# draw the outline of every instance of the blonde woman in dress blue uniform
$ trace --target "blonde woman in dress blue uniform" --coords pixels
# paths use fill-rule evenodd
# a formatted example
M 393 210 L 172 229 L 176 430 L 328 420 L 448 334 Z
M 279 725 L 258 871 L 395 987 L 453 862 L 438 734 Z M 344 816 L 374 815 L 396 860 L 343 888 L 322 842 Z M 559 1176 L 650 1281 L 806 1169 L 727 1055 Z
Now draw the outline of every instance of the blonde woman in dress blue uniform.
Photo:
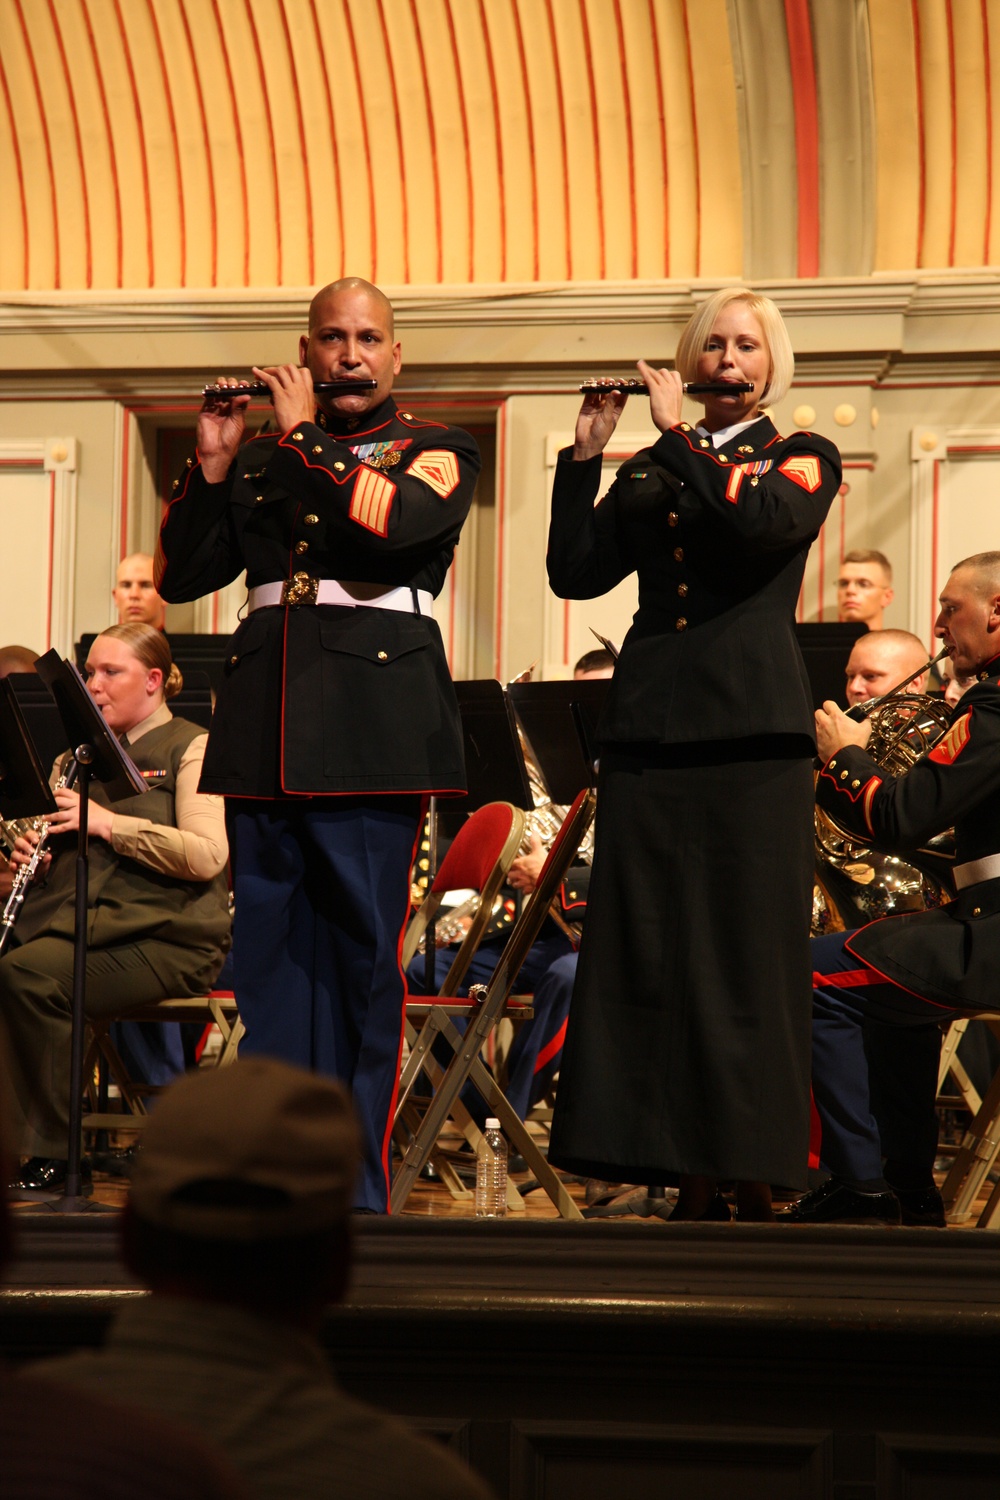
M 739 1218 L 770 1219 L 770 1185 L 803 1183 L 807 1164 L 810 1024 L 809 911 L 811 884 L 814 744 L 810 692 L 793 627 L 807 553 L 841 484 L 841 462 L 834 445 L 811 433 L 781 437 L 762 408 L 783 398 L 795 368 L 788 336 L 776 305 L 746 289 L 731 287 L 706 300 L 682 334 L 673 371 L 640 364 L 658 442 L 621 467 L 610 491 L 595 508 L 604 451 L 625 406 L 621 393 L 588 393 L 579 415 L 574 446 L 559 455 L 547 560 L 551 586 L 561 598 L 595 598 L 637 571 L 640 604 L 620 655 L 602 723 L 599 809 L 592 884 L 552 1136 L 552 1162 L 606 1180 L 681 1185 L 674 1219 L 729 1218 L 718 1184 L 736 1181 Z M 683 420 L 684 382 L 753 383 L 753 392 L 710 394 L 698 425 Z

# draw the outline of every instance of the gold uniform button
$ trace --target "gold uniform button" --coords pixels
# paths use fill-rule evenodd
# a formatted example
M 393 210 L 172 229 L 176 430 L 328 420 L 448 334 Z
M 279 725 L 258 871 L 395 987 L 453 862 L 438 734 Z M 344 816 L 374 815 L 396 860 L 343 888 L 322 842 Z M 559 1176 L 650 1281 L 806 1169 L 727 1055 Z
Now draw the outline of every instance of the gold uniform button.
M 335 471 L 340 472 L 344 470 L 345 466 L 343 462 L 338 460 L 334 463 L 333 467 Z
M 717 455 L 718 460 L 724 463 L 729 461 L 726 454 L 720 452 Z
M 857 789 L 861 784 L 859 779 L 854 779 L 851 783 L 852 789 Z
M 687 596 L 688 592 L 688 586 L 685 582 L 678 585 L 677 592 L 678 596 L 683 598 Z
M 385 650 L 380 650 L 377 654 L 378 660 L 383 661 L 388 660 L 388 654 Z
M 294 550 L 297 555 L 302 555 L 309 550 L 309 543 L 303 540 L 296 543 Z
M 679 513 L 672 511 L 668 513 L 667 519 L 669 526 L 676 527 L 679 522 Z
M 255 496 L 255 503 L 261 503 L 264 501 L 264 497 L 261 493 Z
M 973 908 L 972 913 L 972 917 L 979 917 L 981 914 L 981 908 L 977 906 L 978 907 Z
M 709 440 L 705 439 L 701 439 L 700 444 L 701 448 L 706 449 L 710 446 Z
M 230 665 L 236 665 L 238 661 L 238 655 L 232 655 L 230 659 Z
M 752 477 L 750 481 L 751 487 L 757 487 L 759 482 L 758 477 Z
M 680 424 L 681 430 L 687 432 L 691 430 L 690 424 L 685 422 Z
M 173 483 L 172 487 L 175 491 L 179 486 L 179 480 L 175 480 Z
M 309 512 L 303 519 L 303 524 L 311 526 L 318 524 L 319 519 L 317 515 Z
M 301 431 L 297 431 L 292 434 L 293 440 L 298 441 L 302 441 L 303 435 Z
M 849 771 L 846 769 L 841 772 L 840 780 L 846 780 L 849 775 Z
M 683 547 L 676 547 L 673 552 L 673 557 L 676 562 L 680 562 L 683 561 L 684 555 Z
M 677 618 L 675 625 L 676 630 L 681 631 L 685 630 L 687 628 L 688 622 L 685 617 L 682 616 Z
M 408 412 L 401 412 L 400 415 L 403 419 L 408 420 L 413 420 L 412 415 Z
M 830 769 L 835 769 L 837 764 L 836 759 L 831 759 L 829 763 Z
M 318 445 L 314 445 L 312 450 L 314 454 L 321 454 L 323 450 L 322 445 L 316 444 Z

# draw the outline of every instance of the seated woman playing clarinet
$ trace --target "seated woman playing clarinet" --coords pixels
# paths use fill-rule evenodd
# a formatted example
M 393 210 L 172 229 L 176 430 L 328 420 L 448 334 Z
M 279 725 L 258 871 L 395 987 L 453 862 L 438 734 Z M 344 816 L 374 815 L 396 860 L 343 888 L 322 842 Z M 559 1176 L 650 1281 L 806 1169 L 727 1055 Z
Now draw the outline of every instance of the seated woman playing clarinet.
M 110 805 L 99 783 L 91 786 L 89 814 L 90 857 L 86 1010 L 90 1017 L 107 1017 L 166 998 L 203 995 L 218 974 L 231 941 L 226 868 L 228 854 L 222 799 L 197 792 L 207 734 L 197 725 L 172 716 L 166 702 L 183 684 L 163 633 L 142 622 L 113 626 L 96 637 L 86 663 L 88 689 L 149 786 L 148 792 Z M 29 888 L 14 934 L 17 943 L 0 958 L 0 1011 L 9 1033 L 8 1062 L 14 1145 L 27 1158 L 11 1187 L 23 1191 L 56 1192 L 65 1182 L 68 1132 L 76 838 L 80 808 L 78 792 L 64 787 L 54 792 L 58 808 L 48 819 L 50 832 L 34 888 Z M 11 863 L 28 862 L 37 834 L 18 840 Z
M 607 1181 L 681 1185 L 674 1219 L 729 1219 L 718 1184 L 735 1181 L 739 1218 L 770 1219 L 770 1185 L 803 1183 L 808 1154 L 810 1031 L 809 907 L 812 883 L 813 727 L 808 682 L 793 630 L 806 556 L 841 482 L 841 462 L 833 444 L 809 433 L 782 438 L 761 408 L 785 396 L 794 360 L 780 312 L 771 300 L 734 287 L 706 299 L 681 335 L 674 372 L 639 364 L 660 438 L 620 468 L 611 489 L 595 508 L 604 450 L 626 403 L 623 393 L 588 392 L 578 418 L 575 445 L 560 454 L 555 481 L 547 566 L 553 590 L 562 598 L 596 598 L 637 570 L 640 606 L 621 650 L 599 731 L 601 746 L 594 866 L 549 1152 L 552 1164 Z M 683 380 L 710 385 L 698 426 L 682 419 Z

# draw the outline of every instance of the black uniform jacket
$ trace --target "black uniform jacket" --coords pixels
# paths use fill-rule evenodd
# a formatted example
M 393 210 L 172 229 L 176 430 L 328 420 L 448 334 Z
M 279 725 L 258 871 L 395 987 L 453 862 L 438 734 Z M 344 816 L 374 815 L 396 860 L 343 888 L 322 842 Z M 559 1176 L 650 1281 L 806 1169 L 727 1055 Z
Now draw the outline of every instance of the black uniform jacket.
M 979 683 L 962 696 L 945 736 L 908 771 L 894 780 L 857 746 L 839 750 L 821 771 L 817 785 L 817 800 L 840 824 L 886 852 L 904 853 L 954 825 L 957 866 L 1000 852 L 1000 656 L 981 670 Z M 921 997 L 941 1005 L 1000 1010 L 1000 880 L 996 878 L 965 887 L 954 902 L 942 908 L 884 918 L 859 929 L 848 941 L 848 949 L 866 966 Z
M 190 461 L 164 519 L 158 552 L 157 588 L 168 602 L 194 599 L 228 584 L 246 568 L 249 588 L 297 575 L 440 592 L 471 502 L 481 458 L 470 434 L 411 416 L 388 399 L 365 417 L 363 428 L 336 435 L 308 421 L 282 435 L 271 433 L 245 442 L 223 483 L 208 484 L 197 460 Z M 429 616 L 383 609 L 303 604 L 265 607 L 252 612 L 232 637 L 200 784 L 203 791 L 253 797 L 320 793 L 459 792 L 466 786 L 459 715 L 438 626 Z
M 841 460 L 836 448 L 822 437 L 802 432 L 783 439 L 768 418 L 761 418 L 718 451 L 688 423 L 678 424 L 620 468 L 611 489 L 595 508 L 602 459 L 574 462 L 568 449 L 559 459 L 554 487 L 547 563 L 550 582 L 559 597 L 581 599 L 601 596 L 634 570 L 638 571 L 639 607 L 621 651 L 601 723 L 602 741 L 671 744 L 781 733 L 812 735 L 811 695 L 794 632 L 794 616 L 808 549 L 821 526 L 841 481 Z

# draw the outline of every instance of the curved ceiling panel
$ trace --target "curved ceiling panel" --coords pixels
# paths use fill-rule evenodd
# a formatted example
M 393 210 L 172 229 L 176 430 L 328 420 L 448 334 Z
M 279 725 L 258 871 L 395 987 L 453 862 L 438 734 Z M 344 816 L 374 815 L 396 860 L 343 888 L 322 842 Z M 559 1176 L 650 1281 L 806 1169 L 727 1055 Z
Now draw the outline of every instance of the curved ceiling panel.
M 743 260 L 739 133 L 725 0 L 125 0 L 0 0 L 0 144 L 7 232 L 0 241 L 0 285 L 8 289 L 304 286 L 352 272 L 395 286 L 738 275 Z
M 302 287 L 353 272 L 392 286 L 866 275 L 874 271 L 976 267 L 1000 260 L 1000 215 L 991 214 L 992 186 L 1000 154 L 1000 0 L 503 0 L 0 0 L 0 180 L 6 227 L 0 242 L 0 288 L 19 290 Z

